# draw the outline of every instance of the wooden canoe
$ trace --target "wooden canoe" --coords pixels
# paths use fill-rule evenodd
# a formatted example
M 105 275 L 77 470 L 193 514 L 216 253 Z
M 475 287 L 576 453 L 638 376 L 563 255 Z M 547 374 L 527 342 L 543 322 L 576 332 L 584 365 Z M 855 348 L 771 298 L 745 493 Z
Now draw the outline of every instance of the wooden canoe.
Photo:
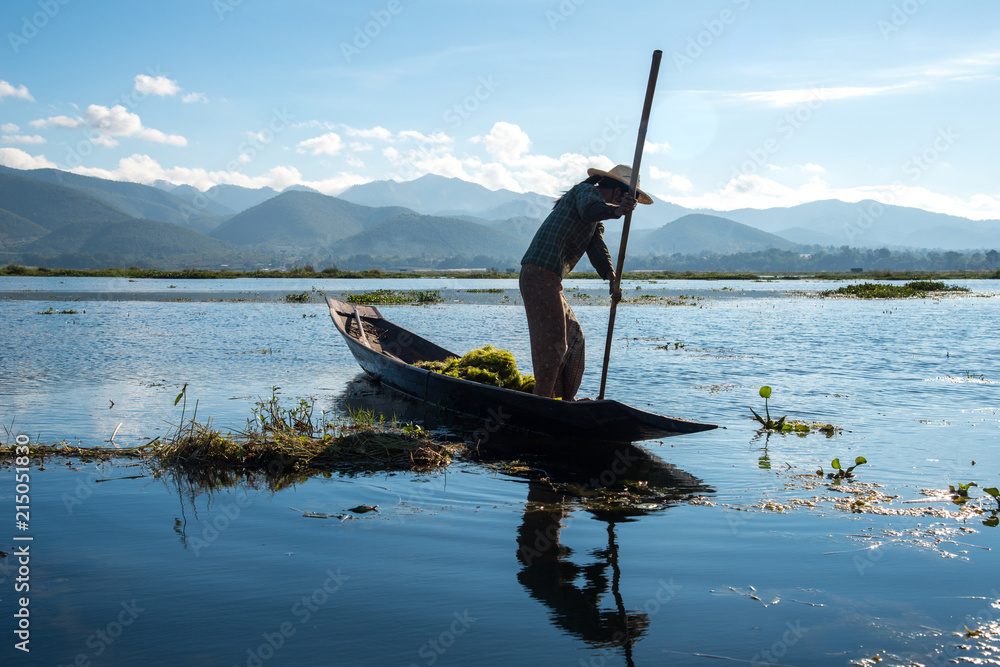
M 362 369 L 382 384 L 425 403 L 475 419 L 488 434 L 503 429 L 516 429 L 553 438 L 605 442 L 634 442 L 714 429 L 716 425 L 700 423 L 671 418 L 640 410 L 614 400 L 568 402 L 474 382 L 425 370 L 412 365 L 417 362 L 439 360 L 459 356 L 385 319 L 375 306 L 357 306 L 326 297 L 332 319 Z

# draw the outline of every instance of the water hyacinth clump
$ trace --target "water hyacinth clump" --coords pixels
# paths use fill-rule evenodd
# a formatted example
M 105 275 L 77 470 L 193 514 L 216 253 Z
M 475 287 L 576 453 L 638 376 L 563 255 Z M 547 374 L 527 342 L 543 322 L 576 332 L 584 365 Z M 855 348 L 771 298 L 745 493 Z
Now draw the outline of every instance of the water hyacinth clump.
M 468 352 L 460 358 L 452 357 L 442 361 L 427 361 L 415 363 L 417 367 L 451 376 L 485 384 L 532 393 L 535 383 L 533 375 L 520 375 L 513 355 L 508 351 L 495 348 L 489 344 L 481 348 Z
M 943 293 L 970 292 L 968 288 L 952 285 L 947 285 L 943 282 L 921 280 L 909 282 L 903 285 L 872 283 L 854 284 L 841 287 L 835 290 L 827 290 L 819 293 L 824 296 L 844 296 L 867 299 L 923 298 L 929 295 Z

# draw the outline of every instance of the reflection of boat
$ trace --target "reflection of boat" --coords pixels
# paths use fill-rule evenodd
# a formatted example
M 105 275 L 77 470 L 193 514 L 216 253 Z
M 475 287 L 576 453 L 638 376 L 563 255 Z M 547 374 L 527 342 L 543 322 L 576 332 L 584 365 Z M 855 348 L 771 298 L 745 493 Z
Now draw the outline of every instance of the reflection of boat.
M 592 648 L 601 650 L 602 665 L 611 652 L 621 652 L 626 665 L 633 666 L 632 647 L 648 633 L 652 618 L 676 593 L 673 581 L 660 579 L 640 606 L 626 601 L 621 590 L 622 571 L 629 567 L 620 559 L 615 527 L 619 523 L 637 520 L 639 515 L 663 510 L 713 490 L 696 477 L 630 444 L 618 444 L 611 451 L 582 453 L 569 463 L 565 457 L 534 457 L 532 472 L 512 474 L 528 477 L 527 501 L 517 535 L 517 558 L 522 566 L 516 577 L 531 597 L 546 606 L 552 623 Z M 607 524 L 607 543 L 581 553 L 563 543 L 563 532 L 576 525 L 573 515 L 582 508 L 596 519 Z M 582 536 L 593 536 L 592 529 L 577 534 L 576 543 Z
M 590 664 L 606 664 L 612 655 L 621 654 L 627 667 L 633 665 L 632 648 L 648 634 L 652 616 L 664 609 L 676 593 L 672 578 L 660 579 L 650 586 L 646 599 L 626 601 L 621 590 L 622 571 L 629 568 L 620 558 L 615 527 L 713 493 L 714 489 L 695 476 L 659 458 L 653 451 L 625 442 L 594 443 L 500 432 L 490 434 L 484 430 L 478 445 L 465 453 L 471 459 L 526 486 L 526 503 L 516 535 L 517 580 L 531 598 L 545 606 L 551 623 L 595 652 Z M 341 406 L 393 415 L 396 419 L 421 423 L 432 430 L 466 429 L 463 419 L 386 388 L 362 374 L 348 385 L 338 400 Z M 585 550 L 563 544 L 563 531 L 572 530 L 581 511 L 606 524 L 607 542 Z M 667 613 L 683 613 L 681 606 L 673 605 Z M 577 534 L 593 538 L 592 529 Z M 573 456 L 566 456 L 567 448 L 572 448 Z
M 384 384 L 428 404 L 476 418 L 489 433 L 510 427 L 548 436 L 607 442 L 631 442 L 714 429 L 715 425 L 679 420 L 643 411 L 613 400 L 567 402 L 482 384 L 429 371 L 413 366 L 415 362 L 439 360 L 459 356 L 385 319 L 375 307 L 356 306 L 327 297 L 332 319 L 361 367 Z

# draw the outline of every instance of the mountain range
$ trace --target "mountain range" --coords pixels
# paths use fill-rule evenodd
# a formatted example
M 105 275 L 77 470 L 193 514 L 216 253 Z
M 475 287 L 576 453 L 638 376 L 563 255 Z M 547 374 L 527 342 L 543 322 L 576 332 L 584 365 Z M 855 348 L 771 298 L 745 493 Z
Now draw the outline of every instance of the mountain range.
M 113 181 L 51 169 L 19 170 L 0 166 L 0 262 L 90 265 L 129 262 L 165 268 L 181 266 L 276 266 L 312 262 L 358 269 L 350 264 L 426 267 L 467 263 L 515 266 L 554 199 L 543 195 L 490 189 L 458 179 L 427 175 L 409 182 L 381 181 L 353 186 L 335 198 L 298 185 L 282 191 L 219 184 L 206 191 L 159 181 L 151 185 Z M 806 254 L 821 248 L 936 248 L 947 250 L 1000 248 L 1000 221 L 976 221 L 909 208 L 866 202 L 819 201 L 787 208 L 741 209 L 725 212 L 689 209 L 658 199 L 652 207 L 639 206 L 630 234 L 628 256 L 724 255 L 774 250 Z M 622 222 L 606 220 L 606 238 L 614 256 Z

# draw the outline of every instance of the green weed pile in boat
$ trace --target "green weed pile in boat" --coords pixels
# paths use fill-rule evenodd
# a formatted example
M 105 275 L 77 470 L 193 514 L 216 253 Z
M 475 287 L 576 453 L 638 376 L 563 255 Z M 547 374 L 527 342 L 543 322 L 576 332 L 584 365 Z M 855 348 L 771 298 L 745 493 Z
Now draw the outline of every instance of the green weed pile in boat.
M 533 375 L 520 375 L 513 355 L 508 351 L 495 348 L 490 344 L 481 348 L 468 352 L 460 358 L 453 357 L 442 361 L 427 361 L 415 363 L 417 367 L 451 376 L 485 384 L 532 393 L 535 383 Z

